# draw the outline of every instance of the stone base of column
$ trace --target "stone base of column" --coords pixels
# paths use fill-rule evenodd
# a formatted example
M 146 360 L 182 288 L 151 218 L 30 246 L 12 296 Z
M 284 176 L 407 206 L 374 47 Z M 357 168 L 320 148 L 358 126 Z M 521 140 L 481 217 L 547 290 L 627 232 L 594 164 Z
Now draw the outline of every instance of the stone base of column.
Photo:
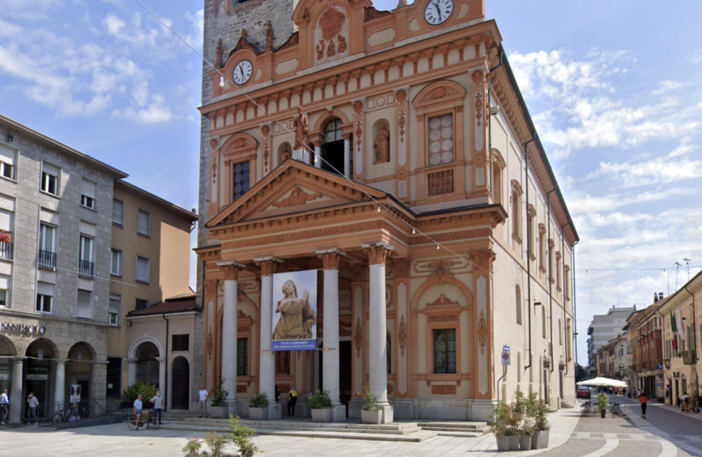
M 480 421 L 491 422 L 494 409 L 496 405 L 496 400 L 473 400 L 470 412 L 470 421 Z
M 416 415 L 416 409 L 414 405 L 414 400 L 406 398 L 396 398 L 393 403 L 394 415 L 396 419 L 401 420 L 413 420 L 417 419 Z
M 394 422 L 394 413 L 393 406 L 389 404 L 383 405 L 378 404 L 379 409 L 383 411 L 383 413 L 381 421 L 382 424 L 386 424 Z
M 332 405 L 331 422 L 341 422 L 346 420 L 346 409 L 345 405 L 341 404 Z
M 305 150 L 306 149 L 296 149 L 298 150 L 293 150 L 292 157 L 295 160 L 297 160 L 305 163 L 309 163 L 310 152 Z
M 232 401 L 234 402 L 227 402 L 225 406 L 228 408 L 228 414 L 227 418 L 230 415 L 234 417 L 241 417 L 242 415 L 243 409 L 243 405 L 237 401 Z
M 349 403 L 349 418 L 356 418 L 360 419 L 362 416 L 363 400 L 360 398 L 352 398 Z
M 281 405 L 277 403 L 271 402 L 273 403 L 269 403 L 268 410 L 268 420 L 272 420 L 281 419 Z

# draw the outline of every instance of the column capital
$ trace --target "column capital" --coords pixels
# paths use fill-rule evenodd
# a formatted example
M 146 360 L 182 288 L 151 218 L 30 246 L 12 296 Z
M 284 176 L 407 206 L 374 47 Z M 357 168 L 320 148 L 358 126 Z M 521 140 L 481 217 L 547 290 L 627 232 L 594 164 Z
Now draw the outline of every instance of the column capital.
M 271 256 L 267 256 L 261 257 L 254 258 L 254 261 L 261 270 L 261 276 L 272 276 L 275 271 L 275 267 L 277 263 L 281 263 L 284 262 L 280 259 Z
M 323 260 L 323 266 L 324 270 L 338 270 L 341 257 L 346 255 L 346 253 L 341 251 L 336 248 L 324 250 L 317 250 L 315 251 L 318 257 Z
M 217 280 L 205 280 L 204 282 L 203 280 L 203 285 L 205 288 L 205 295 L 209 295 L 214 294 L 216 293 L 217 285 Z
M 245 268 L 245 265 L 232 261 L 228 261 L 226 262 L 217 262 L 217 266 L 223 271 L 225 280 L 238 280 L 238 276 L 239 272 Z
M 369 265 L 380 264 L 385 265 L 387 256 L 394 248 L 386 243 L 382 242 L 367 244 L 362 244 L 362 248 L 368 253 L 369 257 Z
M 486 250 L 473 251 L 469 252 L 469 259 L 473 262 L 474 270 L 477 269 L 483 270 L 482 273 L 485 274 L 492 273 L 492 269 L 493 263 L 496 259 L 496 253 L 491 249 L 484 249 Z

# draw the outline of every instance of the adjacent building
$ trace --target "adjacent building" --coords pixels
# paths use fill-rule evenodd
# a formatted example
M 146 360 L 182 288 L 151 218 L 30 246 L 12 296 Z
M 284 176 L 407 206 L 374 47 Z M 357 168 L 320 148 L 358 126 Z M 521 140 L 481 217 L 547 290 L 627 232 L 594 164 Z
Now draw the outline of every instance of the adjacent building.
M 623 330 L 627 330 L 628 340 L 627 350 L 631 355 L 631 367 L 628 381 L 631 389 L 645 391 L 651 399 L 657 399 L 662 402 L 664 398 L 664 383 L 662 337 L 662 330 L 663 320 L 658 311 L 666 302 L 669 298 L 664 298 L 662 293 L 654 295 L 654 304 L 631 314 L 627 319 L 627 323 Z
M 587 343 L 588 347 L 589 375 L 591 376 L 599 370 L 597 355 L 598 350 L 607 344 L 621 333 L 624 326 L 629 315 L 637 310 L 635 306 L 633 307 L 613 307 L 604 315 L 594 315 L 592 320 L 588 329 L 588 338 Z
M 486 19 L 483 0 L 457 0 L 439 8 L 428 0 L 400 4 L 394 11 L 377 11 L 370 2 L 287 0 L 205 1 L 204 53 L 207 63 L 203 69 L 200 211 L 198 283 L 204 312 L 196 321 L 195 374 L 210 389 L 222 379 L 230 412 L 247 411 L 246 398 L 263 391 L 271 399 L 276 384 L 284 395 L 294 387 L 300 394 L 296 415 L 307 415 L 306 394 L 321 388 L 331 393 L 335 420 L 360 416 L 362 387 L 368 386 L 375 392 L 384 420 L 427 418 L 488 420 L 497 399 L 513 400 L 516 391 L 533 392 L 552 408 L 574 403 L 573 326 L 575 319 L 572 294 L 573 248 L 579 238 L 505 54 L 496 22 Z M 272 353 L 274 273 L 316 271 L 317 316 L 305 325 L 318 327 L 314 349 Z M 268 414 L 275 418 L 281 411 L 273 404 Z M 502 354 L 510 354 L 510 365 L 501 365 Z

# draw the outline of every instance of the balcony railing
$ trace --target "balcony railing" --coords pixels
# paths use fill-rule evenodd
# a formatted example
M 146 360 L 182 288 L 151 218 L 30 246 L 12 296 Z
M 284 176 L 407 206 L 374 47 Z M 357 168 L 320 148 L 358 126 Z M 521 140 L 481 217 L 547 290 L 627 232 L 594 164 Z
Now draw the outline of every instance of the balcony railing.
M 46 269 L 55 270 L 57 265 L 57 258 L 56 253 L 49 251 L 40 250 L 38 260 L 38 267 Z
M 454 193 L 454 173 L 452 168 L 448 170 L 444 170 L 427 174 L 428 184 L 428 196 L 436 196 Z
M 664 365 L 666 369 L 670 369 L 671 365 L 671 360 L 669 359 L 665 359 L 664 361 Z
M 14 259 L 13 258 L 13 243 L 11 242 L 0 242 L 0 258 L 10 260 Z
M 690 350 L 680 353 L 682 354 L 683 362 L 686 365 L 695 365 L 697 360 L 696 354 L 696 350 Z
M 94 263 L 92 262 L 80 260 L 79 263 L 79 276 L 84 278 L 93 279 L 95 275 L 94 270 Z

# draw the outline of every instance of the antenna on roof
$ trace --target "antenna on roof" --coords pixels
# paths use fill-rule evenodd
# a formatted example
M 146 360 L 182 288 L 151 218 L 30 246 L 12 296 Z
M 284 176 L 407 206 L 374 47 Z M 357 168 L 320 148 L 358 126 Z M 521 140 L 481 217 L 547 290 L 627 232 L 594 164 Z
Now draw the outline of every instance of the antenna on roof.
M 690 269 L 689 265 L 691 261 L 691 259 L 685 258 L 683 259 L 687 266 L 688 279 L 688 283 L 690 280 Z

